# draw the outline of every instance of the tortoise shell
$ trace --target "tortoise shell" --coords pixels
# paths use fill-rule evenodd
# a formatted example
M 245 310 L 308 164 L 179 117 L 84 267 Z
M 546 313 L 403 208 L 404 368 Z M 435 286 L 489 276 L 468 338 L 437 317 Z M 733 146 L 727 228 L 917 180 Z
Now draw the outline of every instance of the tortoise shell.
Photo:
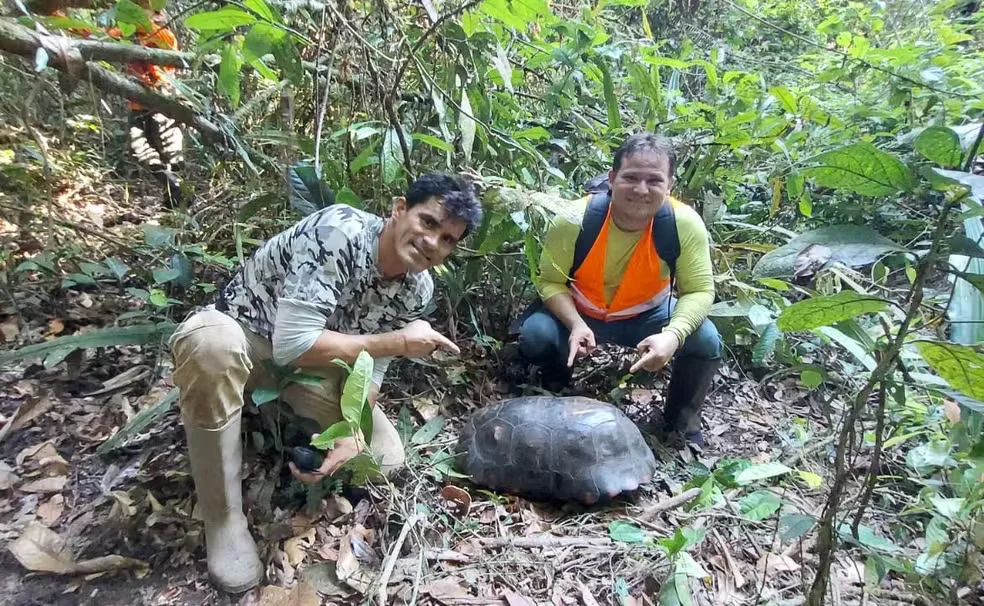
M 505 400 L 476 411 L 466 422 L 460 434 L 456 450 L 459 468 L 475 483 L 502 492 L 515 494 L 538 500 L 573 500 L 591 504 L 637 488 L 651 480 L 656 470 L 655 458 L 636 425 L 614 405 L 584 397 L 531 396 Z

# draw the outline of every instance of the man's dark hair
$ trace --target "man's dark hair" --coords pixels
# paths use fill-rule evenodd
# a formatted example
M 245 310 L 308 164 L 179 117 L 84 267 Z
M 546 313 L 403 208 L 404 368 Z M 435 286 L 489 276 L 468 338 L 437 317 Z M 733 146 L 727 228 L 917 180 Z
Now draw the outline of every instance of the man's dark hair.
M 628 137 L 616 151 L 614 155 L 613 168 L 616 172 L 620 169 L 624 158 L 636 153 L 653 151 L 663 155 L 667 158 L 669 166 L 669 176 L 673 176 L 676 159 L 676 153 L 671 142 L 665 137 L 651 133 L 645 132 L 634 134 Z
M 467 235 L 481 224 L 483 215 L 483 210 L 471 184 L 463 178 L 440 172 L 430 172 L 419 177 L 411 184 L 406 195 L 407 205 L 409 209 L 418 204 L 423 203 L 433 197 L 438 198 L 450 217 L 463 221 L 467 225 L 463 237 Z

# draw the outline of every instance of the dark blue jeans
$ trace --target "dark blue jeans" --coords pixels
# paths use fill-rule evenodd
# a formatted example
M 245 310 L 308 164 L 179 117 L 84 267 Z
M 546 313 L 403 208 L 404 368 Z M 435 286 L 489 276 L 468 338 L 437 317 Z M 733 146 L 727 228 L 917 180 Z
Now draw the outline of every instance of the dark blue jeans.
M 569 331 L 557 318 L 544 307 L 536 305 L 522 323 L 519 338 L 520 351 L 528 361 L 549 371 L 557 371 L 565 367 L 569 353 L 568 339 Z M 626 320 L 606 322 L 584 316 L 585 321 L 594 334 L 596 343 L 611 343 L 634 349 L 638 343 L 647 337 L 660 332 L 669 322 L 668 306 L 664 305 L 658 308 Z M 691 357 L 706 360 L 720 360 L 722 348 L 722 340 L 715 326 L 708 318 L 689 336 L 675 354 L 675 358 Z M 676 299 L 671 297 L 670 305 L 675 307 Z

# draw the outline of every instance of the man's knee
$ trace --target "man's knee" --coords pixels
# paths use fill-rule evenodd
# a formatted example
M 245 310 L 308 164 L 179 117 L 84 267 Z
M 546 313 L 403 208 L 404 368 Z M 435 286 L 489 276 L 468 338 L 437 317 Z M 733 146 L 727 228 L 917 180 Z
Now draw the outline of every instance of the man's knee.
M 710 319 L 705 319 L 701 325 L 687 338 L 681 350 L 681 355 L 692 356 L 707 359 L 718 359 L 722 356 L 723 345 L 721 337 L 716 327 Z
M 173 379 L 180 392 L 179 404 L 183 419 L 201 427 L 209 429 L 223 426 L 227 419 L 242 406 L 242 390 L 247 380 L 252 366 L 248 353 L 248 345 L 242 329 L 235 320 L 217 311 L 203 311 L 193 315 L 180 324 L 168 342 L 174 361 Z
M 558 321 L 550 314 L 544 311 L 538 311 L 526 319 L 520 328 L 519 344 L 520 352 L 528 359 L 536 361 L 555 353 L 560 343 L 560 327 Z
M 379 465 L 381 473 L 386 476 L 391 476 L 403 467 L 406 459 L 404 447 L 398 431 L 385 414 L 377 405 L 373 407 L 373 426 L 372 447 L 373 453 Z

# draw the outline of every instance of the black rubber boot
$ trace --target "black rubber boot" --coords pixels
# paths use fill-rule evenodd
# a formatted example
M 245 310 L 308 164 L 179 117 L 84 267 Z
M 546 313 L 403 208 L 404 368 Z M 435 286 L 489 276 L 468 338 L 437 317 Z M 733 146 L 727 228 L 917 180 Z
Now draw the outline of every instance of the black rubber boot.
M 681 357 L 674 361 L 661 426 L 662 431 L 670 442 L 681 442 L 681 438 L 703 448 L 704 442 L 701 430 L 701 411 L 708 392 L 713 382 L 713 378 L 722 363 L 722 359 L 718 358 L 710 360 L 696 357 Z

